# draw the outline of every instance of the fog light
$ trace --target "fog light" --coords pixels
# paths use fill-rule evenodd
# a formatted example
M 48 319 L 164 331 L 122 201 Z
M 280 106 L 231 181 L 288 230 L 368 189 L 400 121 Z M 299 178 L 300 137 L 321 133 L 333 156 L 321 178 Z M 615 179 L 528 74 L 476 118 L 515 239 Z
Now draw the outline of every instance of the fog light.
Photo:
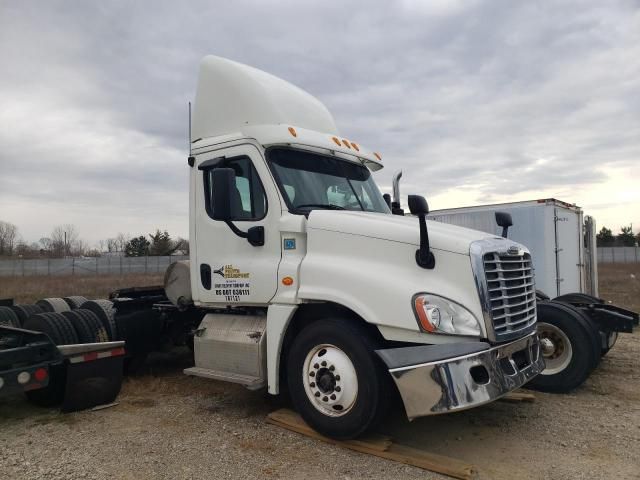
M 24 371 L 19 374 L 18 373 L 17 379 L 18 383 L 23 384 L 23 385 L 29 382 L 31 378 L 30 372 Z

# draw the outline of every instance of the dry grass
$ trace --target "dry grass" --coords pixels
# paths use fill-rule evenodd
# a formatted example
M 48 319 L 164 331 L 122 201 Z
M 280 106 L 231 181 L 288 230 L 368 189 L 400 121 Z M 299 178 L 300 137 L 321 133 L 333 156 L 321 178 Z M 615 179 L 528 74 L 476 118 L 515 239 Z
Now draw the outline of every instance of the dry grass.
M 138 274 L 127 274 L 129 275 L 99 276 L 55 276 L 7 277 L 0 277 L 0 299 L 7 298 L 13 298 L 16 303 L 33 303 L 40 299 L 50 297 L 61 297 L 79 295 L 92 299 L 101 298 L 107 298 L 110 292 L 119 288 L 142 286 L 163 285 L 163 275 L 154 274 L 150 275 Z
M 633 264 L 599 264 L 599 296 L 620 306 L 628 308 L 634 311 L 640 311 L 640 262 Z

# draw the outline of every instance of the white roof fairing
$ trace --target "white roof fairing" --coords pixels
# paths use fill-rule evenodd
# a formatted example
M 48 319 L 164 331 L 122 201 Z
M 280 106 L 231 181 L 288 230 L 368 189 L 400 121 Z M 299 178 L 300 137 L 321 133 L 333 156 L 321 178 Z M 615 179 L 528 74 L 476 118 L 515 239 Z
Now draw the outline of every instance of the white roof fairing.
M 316 98 L 292 84 L 258 69 L 216 56 L 205 56 L 201 63 L 193 115 L 191 141 L 201 138 L 214 137 L 235 132 L 243 132 L 244 128 L 254 126 L 287 124 L 319 132 L 338 135 L 338 131 L 332 116 L 326 107 Z

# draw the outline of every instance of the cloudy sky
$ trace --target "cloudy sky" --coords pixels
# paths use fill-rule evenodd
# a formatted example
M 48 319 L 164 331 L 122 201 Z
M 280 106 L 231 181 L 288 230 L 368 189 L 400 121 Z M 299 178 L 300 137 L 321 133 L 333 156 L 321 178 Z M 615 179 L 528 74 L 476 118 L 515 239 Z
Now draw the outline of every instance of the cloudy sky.
M 554 197 L 580 205 L 599 222 L 615 229 L 632 222 L 637 233 L 640 223 L 640 1 L 521 2 L 505 1 L 390 1 L 334 2 L 267 1 L 243 2 L 18 1 L 0 0 L 0 220 L 16 223 L 27 242 L 47 235 L 56 224 L 75 223 L 82 237 L 92 243 L 120 232 L 143 235 L 159 227 L 185 237 L 188 232 L 187 177 L 187 102 L 193 99 L 199 59 L 213 53 L 263 69 L 308 90 L 330 108 L 343 135 L 382 153 L 387 167 L 377 175 L 379 184 L 387 191 L 393 171 L 403 168 L 403 193 L 425 194 L 432 209 L 487 203 Z

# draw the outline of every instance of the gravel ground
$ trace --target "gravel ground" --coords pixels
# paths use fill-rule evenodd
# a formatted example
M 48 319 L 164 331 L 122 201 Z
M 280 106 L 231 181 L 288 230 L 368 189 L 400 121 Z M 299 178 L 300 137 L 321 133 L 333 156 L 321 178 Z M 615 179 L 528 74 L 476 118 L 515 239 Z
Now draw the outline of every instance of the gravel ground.
M 143 375 L 126 380 L 117 406 L 105 410 L 65 414 L 30 406 L 17 397 L 0 401 L 0 478 L 20 479 L 117 478 L 280 478 L 312 480 L 330 478 L 446 478 L 439 475 L 318 442 L 265 423 L 265 414 L 281 406 L 268 396 L 233 385 L 184 376 L 180 370 L 190 362 L 185 351 L 166 355 L 156 355 Z M 640 379 L 637 365 L 640 352 L 640 334 L 623 336 L 584 385 L 569 395 L 536 394 L 536 403 L 495 403 L 458 414 L 423 418 L 411 423 L 395 412 L 380 430 L 393 436 L 397 442 L 459 458 L 477 465 L 480 479 L 552 478 L 557 479 L 640 479 Z M 640 281 L 628 277 L 629 271 L 614 271 L 611 281 L 601 281 L 601 295 L 640 310 Z M 620 278 L 625 289 L 621 294 Z

